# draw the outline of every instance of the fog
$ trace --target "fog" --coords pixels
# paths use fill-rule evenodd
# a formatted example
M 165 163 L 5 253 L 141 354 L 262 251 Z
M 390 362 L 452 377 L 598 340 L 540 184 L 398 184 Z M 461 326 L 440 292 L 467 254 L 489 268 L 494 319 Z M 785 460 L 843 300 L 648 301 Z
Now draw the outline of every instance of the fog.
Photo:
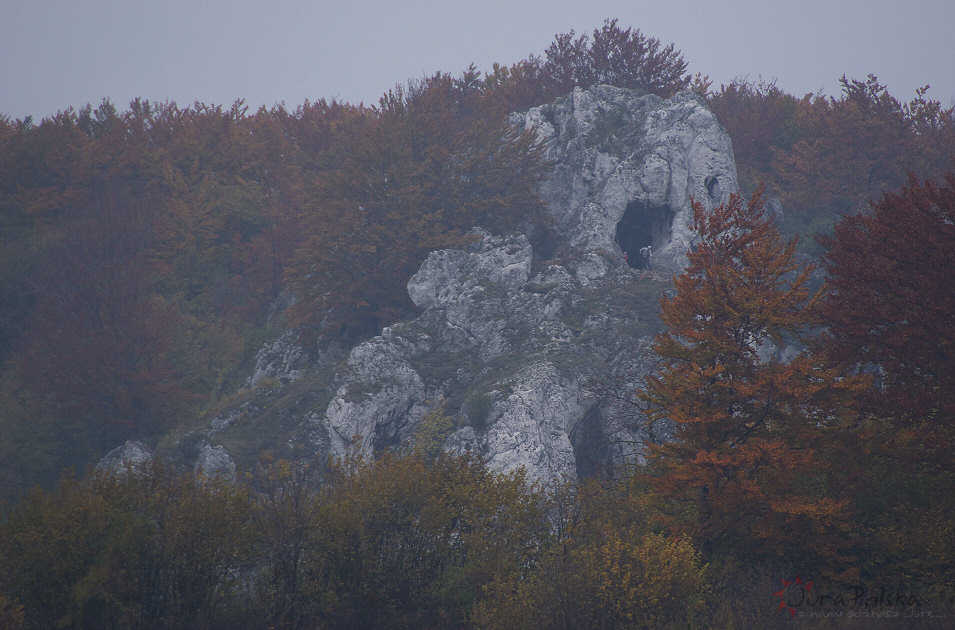
M 381 94 L 398 83 L 439 70 L 458 75 L 472 62 L 485 71 L 495 62 L 509 64 L 545 50 L 557 32 L 590 32 L 610 17 L 681 49 L 692 73 L 708 74 L 717 86 L 737 78 L 775 80 L 782 89 L 797 95 L 818 91 L 837 96 L 842 74 L 859 79 L 875 73 L 897 98 L 909 100 L 920 85 L 932 84 L 929 96 L 949 105 L 955 101 L 955 71 L 950 31 L 955 21 L 955 2 L 944 0 L 902 3 L 876 0 L 820 1 L 781 4 L 751 0 L 650 2 L 646 0 L 473 2 L 359 0 L 347 3 L 309 0 L 202 2 L 175 0 L 164 2 L 46 0 L 42 2 L 13 0 L 0 7 L 0 112 L 13 118 L 49 116 L 65 108 L 99 103 L 106 96 L 121 110 L 135 97 L 188 104 L 195 101 L 227 105 L 242 97 L 253 108 L 284 102 L 290 109 L 306 100 L 331 99 L 375 104 Z

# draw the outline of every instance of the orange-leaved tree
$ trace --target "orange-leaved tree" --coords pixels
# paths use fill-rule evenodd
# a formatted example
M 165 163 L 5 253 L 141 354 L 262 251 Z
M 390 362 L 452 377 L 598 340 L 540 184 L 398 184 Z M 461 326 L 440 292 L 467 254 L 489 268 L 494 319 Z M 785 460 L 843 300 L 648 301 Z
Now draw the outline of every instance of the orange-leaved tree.
M 648 457 L 655 470 L 654 487 L 668 502 L 674 529 L 693 535 L 704 551 L 730 551 L 742 554 L 799 554 L 791 560 L 822 566 L 843 556 L 844 526 L 850 505 L 832 469 L 833 449 L 840 448 L 850 400 L 861 383 L 857 378 L 844 378 L 806 350 L 804 345 L 814 326 L 810 308 L 818 298 L 807 287 L 812 269 L 797 262 L 794 241 L 784 241 L 771 217 L 764 213 L 761 187 L 745 205 L 738 193 L 709 213 L 699 202 L 693 202 L 693 226 L 701 239 L 688 255 L 689 265 L 675 280 L 676 294 L 661 301 L 662 316 L 668 330 L 658 336 L 654 348 L 661 358 L 661 370 L 649 377 L 641 395 L 651 420 L 670 419 L 676 424 L 676 440 L 649 447 Z
M 919 89 L 914 100 L 907 104 L 892 96 L 875 75 L 869 75 L 865 81 L 842 78 L 843 93 L 840 98 L 805 97 L 798 102 L 797 131 L 790 146 L 780 143 L 772 148 L 774 156 L 771 169 L 782 194 L 783 203 L 804 212 L 816 205 L 846 204 L 851 210 L 860 210 L 884 192 L 904 185 L 907 171 L 912 170 L 924 177 L 937 177 L 949 167 L 953 156 L 952 141 L 955 136 L 955 108 L 943 108 L 939 102 L 925 98 L 927 87 Z

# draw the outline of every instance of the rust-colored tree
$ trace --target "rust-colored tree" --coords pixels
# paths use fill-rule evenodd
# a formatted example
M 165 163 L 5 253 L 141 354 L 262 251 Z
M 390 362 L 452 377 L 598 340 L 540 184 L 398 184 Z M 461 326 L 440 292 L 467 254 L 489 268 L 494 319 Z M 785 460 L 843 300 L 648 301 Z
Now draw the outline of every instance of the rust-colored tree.
M 38 252 L 42 250 L 47 230 L 59 221 L 68 208 L 86 203 L 92 188 L 89 184 L 90 164 L 86 153 L 92 140 L 79 129 L 75 110 L 67 110 L 34 126 L 31 119 L 12 122 L 0 115 L 0 360 L 4 359 L 23 328 L 32 306 L 32 297 L 27 287 L 30 277 L 41 269 L 44 263 Z
M 925 98 L 925 89 L 918 90 L 916 100 L 906 104 L 892 96 L 875 75 L 869 75 L 865 81 L 842 78 L 843 93 L 840 98 L 806 97 L 799 101 L 799 138 L 791 147 L 781 146 L 774 148 L 774 170 L 784 203 L 804 210 L 810 206 L 836 202 L 855 210 L 861 210 L 885 191 L 896 189 L 905 183 L 907 170 L 912 170 L 924 177 L 937 177 L 950 166 L 953 153 L 951 141 L 955 130 L 955 108 L 943 109 L 939 103 Z
M 877 388 L 873 388 L 870 408 L 880 416 L 890 416 L 894 427 L 887 439 L 906 446 L 897 452 L 920 466 L 945 463 L 948 470 L 952 469 L 951 443 L 955 432 L 955 293 L 952 282 L 955 256 L 955 174 L 949 172 L 942 182 L 929 180 L 922 183 L 912 174 L 908 183 L 898 194 L 887 194 L 874 204 L 870 213 L 847 216 L 836 226 L 833 238 L 825 240 L 829 249 L 824 257 L 832 290 L 819 309 L 828 326 L 827 347 L 833 357 L 848 365 L 857 365 L 877 373 Z
M 533 55 L 509 67 L 496 65 L 483 82 L 483 87 L 488 90 L 493 98 L 505 104 L 509 111 L 519 110 L 544 103 L 567 94 L 576 87 L 588 88 L 600 84 L 636 89 L 667 97 L 691 86 L 691 76 L 686 73 L 687 63 L 673 44 L 663 45 L 659 39 L 645 36 L 639 29 L 620 27 L 617 19 L 609 20 L 590 34 L 577 35 L 574 31 L 558 34 L 546 51 L 543 58 Z
M 708 96 L 709 105 L 732 137 L 742 189 L 754 190 L 758 181 L 765 181 L 772 194 L 779 197 L 786 209 L 783 232 L 808 236 L 831 232 L 832 225 L 845 213 L 861 211 L 884 192 L 904 186 L 908 169 L 925 178 L 938 178 L 951 167 L 955 151 L 955 107 L 944 108 L 940 102 L 927 97 L 928 86 L 917 89 L 915 98 L 907 103 L 890 94 L 873 74 L 863 81 L 842 77 L 842 94 L 836 98 L 810 94 L 797 98 L 764 81 L 737 80 Z M 804 240 L 801 247 L 823 253 L 814 240 Z
M 286 274 L 286 282 L 296 294 L 296 303 L 290 312 L 292 324 L 311 329 L 323 328 L 347 336 L 374 333 L 382 324 L 393 320 L 408 304 L 403 285 L 429 250 L 440 243 L 441 217 L 425 197 L 426 167 L 414 161 L 411 139 L 400 126 L 378 119 L 371 111 L 355 109 L 349 117 L 338 123 L 338 141 L 332 151 L 340 157 L 337 165 L 319 174 L 309 208 L 304 217 L 304 241 L 290 261 Z
M 795 206 L 803 207 L 838 198 L 859 209 L 883 191 L 900 183 L 905 173 L 899 166 L 912 159 L 915 139 L 901 103 L 889 94 L 876 77 L 870 75 L 866 82 L 850 81 L 843 76 L 843 96 L 839 99 L 819 97 L 804 100 L 801 105 L 800 125 L 805 129 L 804 137 L 794 144 L 790 150 L 777 149 L 775 166 L 781 187 L 785 192 L 784 201 Z
M 765 181 L 771 174 L 771 167 L 775 150 L 789 151 L 800 138 L 799 115 L 803 102 L 779 89 L 774 82 L 759 81 L 754 82 L 738 79 L 708 96 L 708 105 L 732 138 L 734 155 L 739 170 L 741 184 L 745 190 L 754 190 L 759 181 Z
M 891 577 L 950 590 L 955 587 L 950 568 L 955 560 L 955 546 L 952 541 L 955 488 L 955 460 L 951 447 L 955 434 L 955 301 L 951 277 L 955 255 L 955 174 L 947 173 L 941 181 L 920 181 L 913 175 L 899 193 L 886 194 L 865 214 L 848 216 L 837 224 L 825 257 L 832 290 L 819 309 L 828 326 L 823 345 L 833 359 L 850 368 L 874 374 L 874 386 L 867 389 L 863 398 L 867 415 L 858 435 L 864 445 L 857 465 L 861 472 L 854 495 L 862 513 L 863 538 L 868 544 L 867 562 L 870 571 L 884 579 Z
M 546 170 L 542 150 L 530 134 L 516 134 L 468 82 L 439 74 L 424 81 L 390 91 L 375 110 L 353 108 L 339 117 L 328 153 L 336 159 L 317 175 L 309 206 L 303 221 L 304 240 L 289 264 L 285 279 L 298 298 L 290 314 L 293 324 L 355 336 L 373 334 L 412 306 L 405 285 L 430 251 L 451 245 L 464 231 L 476 225 L 497 231 L 516 228 L 522 221 L 542 221 L 542 205 L 535 191 Z
M 285 267 L 301 241 L 301 210 L 307 199 L 303 165 L 306 159 L 291 127 L 294 116 L 281 107 L 271 111 L 260 110 L 246 121 L 242 132 L 252 140 L 246 144 L 241 160 L 246 177 L 259 191 L 253 207 L 255 211 L 245 229 L 232 230 L 233 252 L 230 267 L 231 277 L 227 294 L 233 312 L 238 312 L 246 321 L 261 316 L 284 288 Z
M 64 233 L 49 244 L 44 275 L 36 277 L 36 304 L 17 349 L 21 391 L 36 409 L 77 432 L 69 438 L 77 444 L 104 430 L 109 435 L 108 442 L 148 436 L 174 425 L 188 398 L 180 387 L 180 379 L 168 356 L 176 318 L 173 308 L 149 292 L 158 272 L 147 256 L 150 230 L 149 219 L 127 197 L 99 199 L 100 205 L 85 209 L 64 224 Z
M 662 318 L 669 329 L 658 337 L 654 348 L 663 360 L 659 372 L 648 379 L 641 396 L 652 420 L 667 418 L 677 424 L 676 440 L 649 448 L 648 455 L 655 469 L 654 489 L 668 500 L 674 529 L 694 535 L 703 550 L 763 554 L 799 553 L 803 561 L 838 562 L 844 541 L 842 528 L 850 505 L 831 474 L 831 452 L 840 442 L 832 439 L 846 419 L 848 397 L 860 386 L 856 378 L 843 378 L 802 347 L 814 323 L 810 309 L 818 297 L 810 295 L 807 285 L 811 269 L 798 263 L 794 243 L 785 241 L 764 209 L 760 188 L 746 205 L 738 194 L 711 212 L 693 202 L 693 225 L 702 240 L 690 254 L 687 270 L 676 278 L 676 295 L 661 300 Z

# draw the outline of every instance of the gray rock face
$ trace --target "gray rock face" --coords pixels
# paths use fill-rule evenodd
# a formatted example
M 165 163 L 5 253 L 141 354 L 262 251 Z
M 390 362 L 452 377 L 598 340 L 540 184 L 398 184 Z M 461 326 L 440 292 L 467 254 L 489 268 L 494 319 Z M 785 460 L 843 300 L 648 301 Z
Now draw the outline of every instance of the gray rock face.
M 231 457 L 223 446 L 212 446 L 206 443 L 200 450 L 198 458 L 195 466 L 196 472 L 200 472 L 208 477 L 221 477 L 232 479 L 235 477 L 236 467 Z
M 564 238 L 581 253 L 584 277 L 589 278 L 604 271 L 587 263 L 585 253 L 601 250 L 619 252 L 629 249 L 631 263 L 639 249 L 650 244 L 657 267 L 673 272 L 685 266 L 685 252 L 692 241 L 690 201 L 692 197 L 709 207 L 722 202 L 737 189 L 736 172 L 730 138 L 699 96 L 687 91 L 665 100 L 655 96 L 641 96 L 630 90 L 598 85 L 588 90 L 579 89 L 554 103 L 511 116 L 514 124 L 522 128 L 535 129 L 557 166 L 542 192 Z
M 148 448 L 143 443 L 136 441 L 127 441 L 124 445 L 116 448 L 111 451 L 98 462 L 95 468 L 98 471 L 120 472 L 131 469 L 137 469 L 152 460 L 152 454 Z
M 381 335 L 355 347 L 333 375 L 328 398 L 300 412 L 305 429 L 299 446 L 311 453 L 342 455 L 351 447 L 365 453 L 414 442 L 427 413 L 440 408 L 454 423 L 444 442 L 445 451 L 479 451 L 495 469 L 508 471 L 523 467 L 531 478 L 546 482 L 585 475 L 640 456 L 640 443 L 661 437 L 649 433 L 631 395 L 653 366 L 652 337 L 660 328 L 658 298 L 672 288 L 671 275 L 683 267 L 692 240 L 690 198 L 712 207 L 738 188 L 730 140 L 700 97 L 688 92 L 665 99 L 600 85 L 512 117 L 515 127 L 535 130 L 557 166 L 541 190 L 557 229 L 554 260 L 536 263 L 526 235 L 492 235 L 477 228 L 462 248 L 432 252 L 408 283 L 409 296 L 422 311 L 418 317 L 384 329 Z M 291 336 L 262 350 L 251 385 L 270 375 L 283 386 L 301 375 L 300 356 Z M 220 416 L 212 425 L 217 438 L 226 439 L 231 428 L 246 422 L 237 414 Z M 638 252 L 652 247 L 652 271 L 645 268 Z
M 545 360 L 530 364 L 518 373 L 508 395 L 496 407 L 483 442 L 489 465 L 506 473 L 524 467 L 533 478 L 550 480 L 559 477 L 576 478 L 577 467 L 571 435 L 575 426 L 582 420 L 588 408 L 586 400 L 582 397 L 579 385 L 570 374 L 562 374 L 553 363 Z
M 298 380 L 308 367 L 308 358 L 298 339 L 298 333 L 293 330 L 289 330 L 276 340 L 263 346 L 256 355 L 255 367 L 253 373 L 246 382 L 246 388 L 254 387 L 267 378 L 276 379 L 285 384 Z
M 481 239 L 481 246 L 475 250 L 444 250 L 432 253 L 408 284 L 409 296 L 422 310 L 434 306 L 446 306 L 454 302 L 462 290 L 474 288 L 482 283 L 496 284 L 508 289 L 517 289 L 529 280 L 531 268 L 531 246 L 524 235 L 493 242 L 487 241 L 488 234 L 480 229 L 472 233 Z
M 342 382 L 323 417 L 315 419 L 328 429 L 332 454 L 340 456 L 357 440 L 360 451 L 369 455 L 376 448 L 396 445 L 410 437 L 410 431 L 427 410 L 424 382 L 410 362 L 429 348 L 429 341 L 425 335 L 399 335 L 387 327 L 380 336 L 353 349 L 339 378 Z
M 433 252 L 409 282 L 409 293 L 424 312 L 414 320 L 385 329 L 382 335 L 357 346 L 349 357 L 336 396 L 316 422 L 327 429 L 334 454 L 339 455 L 355 443 L 364 453 L 389 444 L 413 442 L 420 422 L 429 411 L 439 407 L 454 420 L 454 428 L 445 441 L 445 450 L 480 452 L 495 469 L 508 471 L 523 467 L 531 478 L 546 481 L 577 477 L 613 452 L 625 459 L 637 455 L 628 445 L 640 440 L 639 423 L 616 428 L 600 410 L 602 404 L 588 391 L 588 382 L 610 375 L 615 361 L 632 359 L 624 349 L 650 330 L 632 306 L 633 295 L 645 292 L 655 299 L 667 283 L 617 265 L 615 277 L 594 280 L 588 288 L 561 265 L 549 265 L 531 277 L 532 250 L 524 235 L 494 236 L 477 229 L 467 249 Z

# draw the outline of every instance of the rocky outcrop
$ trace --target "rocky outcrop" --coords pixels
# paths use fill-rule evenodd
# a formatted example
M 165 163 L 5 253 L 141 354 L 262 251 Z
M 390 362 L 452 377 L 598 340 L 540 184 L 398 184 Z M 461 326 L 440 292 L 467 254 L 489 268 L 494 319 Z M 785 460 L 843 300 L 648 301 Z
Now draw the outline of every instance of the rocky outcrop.
M 400 335 L 386 328 L 381 336 L 358 346 L 352 351 L 338 379 L 342 382 L 323 417 L 315 417 L 320 427 L 326 428 L 332 453 L 341 456 L 357 440 L 362 453 L 372 453 L 375 449 L 397 445 L 409 436 L 409 430 L 425 411 L 426 392 L 423 380 L 410 362 L 431 348 L 426 335 Z
M 141 467 L 152 460 L 153 456 L 148 447 L 141 442 L 128 440 L 125 444 L 112 450 L 99 461 L 95 468 L 97 471 L 122 472 L 126 470 L 137 469 Z
M 694 198 L 709 206 L 724 201 L 727 195 L 738 188 L 730 138 L 700 96 L 688 91 L 667 99 L 609 86 L 598 86 L 585 90 L 579 88 L 565 98 L 511 117 L 514 125 L 535 130 L 548 149 L 549 158 L 556 162 L 555 172 L 541 191 L 562 235 L 578 252 L 584 278 L 605 272 L 586 255 L 591 252 L 630 250 L 630 262 L 637 263 L 634 252 L 647 245 L 652 247 L 656 264 L 673 272 L 685 264 L 685 253 L 693 238 L 690 223 L 690 198 Z
M 578 477 L 639 456 L 641 443 L 666 436 L 648 434 L 632 394 L 654 363 L 651 338 L 660 329 L 658 299 L 672 287 L 671 276 L 685 265 L 685 255 L 693 240 L 689 207 L 693 197 L 708 207 L 723 201 L 737 186 L 730 139 L 700 97 L 688 91 L 667 99 L 600 85 L 512 117 L 515 126 L 536 131 L 556 169 L 541 190 L 557 229 L 551 260 L 536 260 L 529 239 L 523 234 L 493 235 L 476 228 L 460 248 L 432 252 L 408 283 L 408 294 L 421 311 L 419 316 L 384 329 L 380 335 L 353 348 L 338 368 L 309 366 L 291 333 L 262 349 L 248 386 L 257 388 L 242 406 L 213 420 L 208 440 L 225 442 L 231 435 L 249 431 L 249 424 L 287 389 L 297 389 L 301 404 L 276 403 L 276 426 L 288 426 L 296 417 L 301 431 L 286 430 L 282 438 L 291 452 L 340 456 L 353 447 L 364 453 L 415 442 L 430 411 L 440 410 L 453 421 L 443 443 L 446 451 L 479 451 L 494 468 L 507 471 L 523 467 L 532 478 L 544 481 Z M 209 444 L 202 468 L 228 469 L 227 455 Z M 648 248 L 653 252 L 649 268 L 639 252 Z
M 559 260 L 533 273 L 531 245 L 523 235 L 496 236 L 477 230 L 472 243 L 461 249 L 433 252 L 408 284 L 409 296 L 424 311 L 417 319 L 386 329 L 381 336 L 353 349 L 337 393 L 323 417 L 334 449 L 340 455 L 355 435 L 366 452 L 379 445 L 413 442 L 416 428 L 429 410 L 439 405 L 456 420 L 456 429 L 446 438 L 446 450 L 479 450 L 496 469 L 511 470 L 524 466 L 532 478 L 548 480 L 579 475 L 609 461 L 636 457 L 645 435 L 639 412 L 625 395 L 599 396 L 610 388 L 631 392 L 651 366 L 656 303 L 670 273 L 680 270 L 693 237 L 690 215 L 691 198 L 709 206 L 722 202 L 737 186 L 730 139 L 700 97 L 688 91 L 667 99 L 601 85 L 511 117 L 514 125 L 537 132 L 556 168 L 541 192 L 557 226 Z M 639 251 L 649 246 L 653 254 L 651 275 Z
M 531 276 L 532 250 L 524 235 L 494 236 L 477 229 L 464 249 L 433 252 L 408 284 L 409 293 L 423 312 L 418 318 L 385 329 L 381 335 L 356 347 L 348 358 L 337 392 L 324 414 L 315 417 L 316 426 L 324 427 L 334 455 L 341 455 L 355 443 L 364 453 L 393 444 L 413 443 L 422 419 L 436 407 L 453 419 L 454 428 L 445 441 L 446 450 L 480 452 L 494 468 L 507 471 L 523 467 L 533 479 L 574 478 L 608 460 L 611 452 L 626 458 L 637 454 L 631 445 L 642 439 L 639 418 L 631 416 L 626 426 L 615 425 L 604 411 L 603 401 L 593 394 L 592 383 L 610 378 L 617 361 L 634 362 L 628 348 L 640 348 L 639 338 L 656 329 L 651 322 L 656 308 L 634 308 L 634 302 L 645 296 L 654 303 L 667 281 L 617 265 L 618 273 L 584 285 L 560 264 L 551 264 Z
M 231 457 L 223 446 L 212 446 L 208 444 L 204 444 L 200 449 L 195 468 L 196 472 L 202 474 L 207 477 L 218 477 L 232 479 L 235 477 L 236 467 Z
M 308 356 L 299 342 L 297 332 L 293 330 L 288 330 L 274 341 L 263 346 L 256 355 L 254 370 L 245 384 L 246 388 L 256 387 L 265 379 L 269 378 L 278 380 L 285 385 L 301 378 L 309 366 Z

